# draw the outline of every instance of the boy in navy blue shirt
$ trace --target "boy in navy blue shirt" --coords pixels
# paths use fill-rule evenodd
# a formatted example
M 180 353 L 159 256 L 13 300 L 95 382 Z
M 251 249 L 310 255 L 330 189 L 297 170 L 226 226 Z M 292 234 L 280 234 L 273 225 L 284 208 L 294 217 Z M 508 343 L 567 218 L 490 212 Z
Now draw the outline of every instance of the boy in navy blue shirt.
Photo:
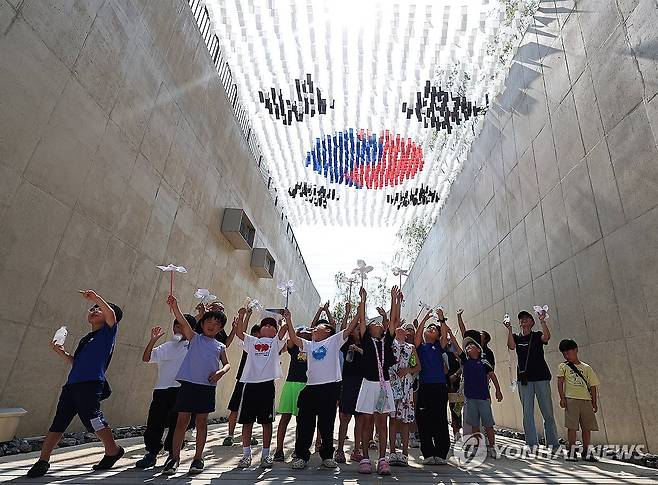
M 495 396 L 499 403 L 503 399 L 498 380 L 492 366 L 483 355 L 482 347 L 476 340 L 467 336 L 463 341 L 463 351 L 455 338 L 453 341 L 462 363 L 464 383 L 465 406 L 464 411 L 464 421 L 472 427 L 473 434 L 480 432 L 480 422 L 484 428 L 487 438 L 489 455 L 493 458 L 497 458 L 495 448 L 494 420 L 491 407 L 491 400 L 489 390 L 489 379 L 493 382 L 496 392 Z
M 440 308 L 437 312 L 437 318 L 441 325 L 440 330 L 434 322 L 425 327 L 426 322 L 432 317 L 429 311 L 416 330 L 415 339 L 417 354 L 421 364 L 421 370 L 419 376 L 419 387 L 416 408 L 416 417 L 420 438 L 421 452 L 424 458 L 423 465 L 445 465 L 450 446 L 449 425 L 447 416 L 448 400 L 446 373 L 443 356 L 447 343 L 448 330 L 443 312 Z
M 74 417 L 78 415 L 88 432 L 95 432 L 104 445 L 105 455 L 98 464 L 93 466 L 93 470 L 108 470 L 124 455 L 124 449 L 115 442 L 111 429 L 105 420 L 100 407 L 100 401 L 109 397 L 110 389 L 105 375 L 114 347 L 119 322 L 122 317 L 122 310 L 116 305 L 107 302 L 93 290 L 80 291 L 83 297 L 94 304 L 88 311 L 87 319 L 93 330 L 81 339 L 73 355 L 69 354 L 62 345 L 52 343 L 53 350 L 72 366 L 66 383 L 62 389 L 53 422 L 44 440 L 39 460 L 31 468 L 27 473 L 27 477 L 41 477 L 49 470 L 49 460 L 52 452 Z

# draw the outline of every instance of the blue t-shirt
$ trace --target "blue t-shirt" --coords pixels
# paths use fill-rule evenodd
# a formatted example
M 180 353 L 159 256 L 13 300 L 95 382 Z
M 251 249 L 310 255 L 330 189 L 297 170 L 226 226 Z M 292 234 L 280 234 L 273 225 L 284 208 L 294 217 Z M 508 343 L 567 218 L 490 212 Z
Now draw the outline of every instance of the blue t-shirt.
M 461 352 L 460 357 L 463 366 L 464 388 L 464 398 L 471 399 L 485 400 L 490 399 L 488 380 L 488 373 L 493 371 L 493 368 L 487 360 L 482 358 L 474 359 L 468 358 L 464 352 Z
M 190 342 L 188 351 L 176 376 L 176 381 L 184 381 L 196 384 L 212 386 L 217 386 L 216 382 L 209 382 L 210 375 L 216 372 L 222 367 L 221 360 L 221 356 L 225 351 L 225 345 L 212 338 L 202 335 L 196 334 Z
M 446 384 L 446 379 L 443 356 L 444 351 L 438 341 L 433 344 L 427 343 L 420 344 L 417 348 L 417 352 L 421 365 L 421 370 L 419 376 L 420 384 Z
M 119 324 L 117 323 L 111 327 L 106 324 L 100 329 L 89 333 L 81 339 L 74 354 L 73 364 L 68 377 L 67 384 L 73 384 L 82 382 L 97 381 L 105 381 L 105 372 L 109 362 L 110 357 L 114 347 Z

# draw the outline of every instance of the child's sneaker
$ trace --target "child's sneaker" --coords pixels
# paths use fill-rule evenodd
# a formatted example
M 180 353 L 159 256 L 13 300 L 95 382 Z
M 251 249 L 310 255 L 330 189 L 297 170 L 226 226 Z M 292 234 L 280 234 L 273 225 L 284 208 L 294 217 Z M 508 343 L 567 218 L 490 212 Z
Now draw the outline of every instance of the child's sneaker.
M 410 438 L 409 443 L 409 447 L 412 448 L 419 448 L 420 446 L 420 444 L 417 438 L 415 436 L 412 438 Z
M 433 464 L 438 465 L 447 465 L 447 460 L 443 458 L 439 457 L 434 457 L 435 463 Z
M 273 461 L 277 462 L 281 462 L 285 461 L 285 456 L 283 450 L 276 450 L 273 457 Z
M 162 471 L 162 474 L 170 476 L 175 474 L 179 465 L 179 461 L 172 458 L 172 459 L 167 460 Z
M 401 453 L 397 454 L 397 460 L 398 458 L 396 465 L 405 467 L 408 466 L 408 456 L 403 454 L 404 453 Z
M 387 459 L 388 463 L 392 466 L 396 466 L 397 465 L 399 460 L 398 455 L 397 453 L 390 453 Z
M 390 475 L 391 473 L 389 464 L 385 458 L 380 458 L 378 461 L 377 468 L 377 472 L 379 475 L 386 476 Z
M 437 464 L 435 458 L 436 457 L 424 457 L 423 461 L 423 465 L 435 465 Z
M 293 469 L 300 470 L 306 468 L 307 464 L 306 460 L 304 460 L 300 458 L 296 458 L 291 464 L 291 468 Z
M 354 449 L 351 454 L 350 457 L 350 461 L 356 463 L 360 462 L 363 458 L 363 456 L 359 450 L 358 449 Z
M 261 457 L 260 468 L 272 468 L 273 464 L 273 460 L 272 456 L 268 456 L 266 457 Z
M 222 446 L 232 446 L 234 441 L 233 436 L 228 436 L 226 437 L 225 437 L 222 443 Z
M 321 466 L 325 468 L 334 469 L 338 467 L 337 461 L 331 458 L 327 458 L 329 459 L 324 459 L 321 464 Z
M 45 475 L 49 469 L 49 462 L 40 459 L 33 465 L 27 473 L 26 476 L 30 478 L 36 478 L 41 477 Z
M 367 458 L 363 458 L 359 463 L 358 472 L 361 474 L 371 474 L 372 472 L 372 465 L 371 461 Z
M 346 463 L 346 459 L 345 454 L 342 450 L 337 450 L 334 454 L 334 459 L 336 463 Z
M 191 465 L 188 474 L 193 475 L 201 473 L 204 469 L 204 464 L 203 460 L 199 459 L 194 459 Z
M 250 467 L 252 463 L 252 459 L 251 455 L 247 456 L 243 456 L 239 461 L 237 465 L 238 468 L 248 468 Z
M 157 455 L 149 452 L 146 455 L 135 463 L 135 467 L 139 469 L 144 469 L 156 466 L 157 460 Z

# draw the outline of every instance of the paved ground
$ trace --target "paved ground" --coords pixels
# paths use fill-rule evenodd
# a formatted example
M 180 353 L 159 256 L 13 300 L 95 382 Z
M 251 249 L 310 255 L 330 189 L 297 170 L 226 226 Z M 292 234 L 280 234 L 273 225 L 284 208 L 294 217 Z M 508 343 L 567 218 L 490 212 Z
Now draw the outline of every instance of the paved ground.
M 169 479 L 162 476 L 159 467 L 152 470 L 142 471 L 134 469 L 134 463 L 143 453 L 141 438 L 121 440 L 127 455 L 120 461 L 117 469 L 101 473 L 92 472 L 91 466 L 99 460 L 103 449 L 95 443 L 59 450 L 53 457 L 50 473 L 40 480 L 29 480 L 24 476 L 27 469 L 36 459 L 37 453 L 0 458 L 0 483 L 40 483 L 91 484 L 102 480 L 104 484 L 207 483 L 231 483 L 245 485 L 249 483 L 337 483 L 410 482 L 421 484 L 454 483 L 521 483 L 525 485 L 550 483 L 561 484 L 582 483 L 597 484 L 658 484 L 658 470 L 610 461 L 595 464 L 583 463 L 569 463 L 562 460 L 504 458 L 497 460 L 488 459 L 475 470 L 461 470 L 452 457 L 448 466 L 422 467 L 419 463 L 419 449 L 413 449 L 409 468 L 392 468 L 392 477 L 365 476 L 357 474 L 356 465 L 347 463 L 336 470 L 319 469 L 319 457 L 314 455 L 307 470 L 293 472 L 288 463 L 276 463 L 272 470 L 261 470 L 256 467 L 246 470 L 240 470 L 235 468 L 241 453 L 240 446 L 221 447 L 221 441 L 226 434 L 226 425 L 211 426 L 206 452 L 206 471 L 192 479 L 186 475 L 192 452 L 184 452 L 184 461 L 176 476 Z M 294 438 L 294 427 L 289 430 L 286 444 L 288 455 Z M 516 440 L 499 438 L 499 444 L 520 444 Z M 258 446 L 253 448 L 259 457 L 260 450 Z M 159 465 L 163 464 L 164 456 L 160 456 Z

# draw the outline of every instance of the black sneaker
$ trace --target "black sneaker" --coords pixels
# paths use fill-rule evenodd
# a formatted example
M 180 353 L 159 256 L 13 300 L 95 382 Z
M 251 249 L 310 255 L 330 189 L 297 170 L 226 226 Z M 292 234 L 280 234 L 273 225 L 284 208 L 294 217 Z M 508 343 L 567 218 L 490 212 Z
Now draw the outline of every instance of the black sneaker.
M 41 477 L 45 475 L 49 469 L 49 462 L 40 459 L 33 465 L 27 473 L 26 476 L 30 478 L 34 478 Z
M 164 475 L 174 475 L 177 471 L 177 469 L 179 465 L 179 461 L 172 458 L 167 460 L 162 471 L 163 476 Z
M 99 463 L 95 464 L 92 468 L 97 471 L 104 470 L 109 470 L 115 465 L 117 461 L 123 457 L 125 451 L 120 445 L 118 453 L 112 456 L 105 455 Z
M 195 475 L 201 473 L 204 469 L 204 464 L 203 460 L 199 459 L 194 459 L 191 465 L 188 473 L 191 475 Z
M 157 455 L 149 452 L 141 459 L 136 462 L 135 465 L 136 468 L 143 469 L 150 468 L 155 466 L 157 461 Z
M 283 451 L 281 450 L 277 450 L 273 456 L 273 461 L 277 462 L 281 462 L 285 461 L 285 456 Z

